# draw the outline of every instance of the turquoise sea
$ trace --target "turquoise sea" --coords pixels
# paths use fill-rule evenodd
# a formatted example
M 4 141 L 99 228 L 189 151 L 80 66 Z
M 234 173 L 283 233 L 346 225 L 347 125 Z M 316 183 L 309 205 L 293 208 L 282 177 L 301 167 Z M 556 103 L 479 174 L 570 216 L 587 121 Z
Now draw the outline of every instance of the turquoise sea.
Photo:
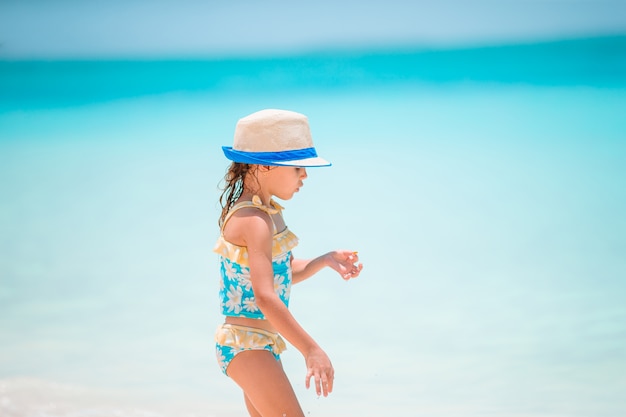
M 626 415 L 626 179 L 626 35 L 487 47 L 438 49 L 334 50 L 288 56 L 119 61 L 0 61 L 0 416 L 5 417 L 230 417 L 246 415 L 239 389 L 218 371 L 213 352 L 213 331 L 220 321 L 217 296 L 217 259 L 211 250 L 217 235 L 219 182 L 228 164 L 219 147 L 231 143 L 236 119 L 262 108 L 285 108 L 308 114 L 317 151 L 334 165 L 330 168 L 309 169 L 303 190 L 284 204 L 286 221 L 301 241 L 295 256 L 311 257 L 335 248 L 357 249 L 366 268 L 357 280 L 345 282 L 329 270 L 293 288 L 291 309 L 296 317 L 328 352 L 336 371 L 335 392 L 325 399 L 304 388 L 305 363 L 293 347 L 282 358 L 307 416 L 544 417 L 621 417 Z

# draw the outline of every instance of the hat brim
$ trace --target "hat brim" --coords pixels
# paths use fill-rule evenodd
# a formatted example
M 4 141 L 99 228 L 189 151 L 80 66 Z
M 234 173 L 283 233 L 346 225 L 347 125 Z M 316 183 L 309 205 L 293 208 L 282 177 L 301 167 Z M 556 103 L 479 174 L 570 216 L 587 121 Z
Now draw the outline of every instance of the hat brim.
M 287 160 L 279 160 L 268 157 L 261 157 L 257 154 L 235 150 L 231 147 L 222 146 L 225 157 L 234 162 L 252 164 L 275 166 L 313 167 L 324 167 L 333 165 L 330 162 L 318 156 L 306 158 Z

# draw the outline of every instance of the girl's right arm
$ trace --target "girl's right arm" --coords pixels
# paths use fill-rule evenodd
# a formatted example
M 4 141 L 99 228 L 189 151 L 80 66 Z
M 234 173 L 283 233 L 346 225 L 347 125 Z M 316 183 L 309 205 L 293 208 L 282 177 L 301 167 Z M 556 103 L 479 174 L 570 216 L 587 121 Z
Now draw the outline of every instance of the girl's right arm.
M 334 370 L 327 355 L 307 332 L 299 324 L 274 290 L 274 275 L 272 265 L 272 224 L 269 216 L 263 214 L 237 219 L 246 223 L 243 228 L 243 238 L 248 251 L 248 260 L 250 268 L 250 277 L 257 304 L 267 319 L 277 331 L 302 353 L 305 359 L 307 370 L 305 385 L 309 389 L 311 377 L 314 378 L 317 394 L 326 396 L 332 391 L 334 376 Z

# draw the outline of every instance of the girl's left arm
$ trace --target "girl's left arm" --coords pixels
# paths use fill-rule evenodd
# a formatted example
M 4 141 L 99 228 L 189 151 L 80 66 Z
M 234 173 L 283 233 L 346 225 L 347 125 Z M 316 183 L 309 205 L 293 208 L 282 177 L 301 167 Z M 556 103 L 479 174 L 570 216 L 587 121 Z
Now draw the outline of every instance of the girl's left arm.
M 359 275 L 363 267 L 358 261 L 358 253 L 346 250 L 339 250 L 326 253 L 316 258 L 307 260 L 301 259 L 292 259 L 292 278 L 294 284 L 306 280 L 325 267 L 329 267 L 337 271 L 344 280 L 355 278 Z

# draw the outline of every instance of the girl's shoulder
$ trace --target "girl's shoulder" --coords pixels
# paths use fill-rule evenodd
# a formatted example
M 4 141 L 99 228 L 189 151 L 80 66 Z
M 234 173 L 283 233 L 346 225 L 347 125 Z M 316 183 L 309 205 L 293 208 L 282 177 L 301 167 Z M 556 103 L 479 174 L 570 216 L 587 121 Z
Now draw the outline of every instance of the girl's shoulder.
M 270 201 L 270 207 L 263 205 L 260 198 L 242 201 L 233 206 L 229 212 L 222 227 L 221 234 L 214 251 L 230 259 L 241 261 L 247 258 L 248 245 L 259 246 L 271 242 L 273 258 L 290 250 L 298 244 L 298 238 L 286 227 L 282 218 L 282 207 L 274 201 Z

